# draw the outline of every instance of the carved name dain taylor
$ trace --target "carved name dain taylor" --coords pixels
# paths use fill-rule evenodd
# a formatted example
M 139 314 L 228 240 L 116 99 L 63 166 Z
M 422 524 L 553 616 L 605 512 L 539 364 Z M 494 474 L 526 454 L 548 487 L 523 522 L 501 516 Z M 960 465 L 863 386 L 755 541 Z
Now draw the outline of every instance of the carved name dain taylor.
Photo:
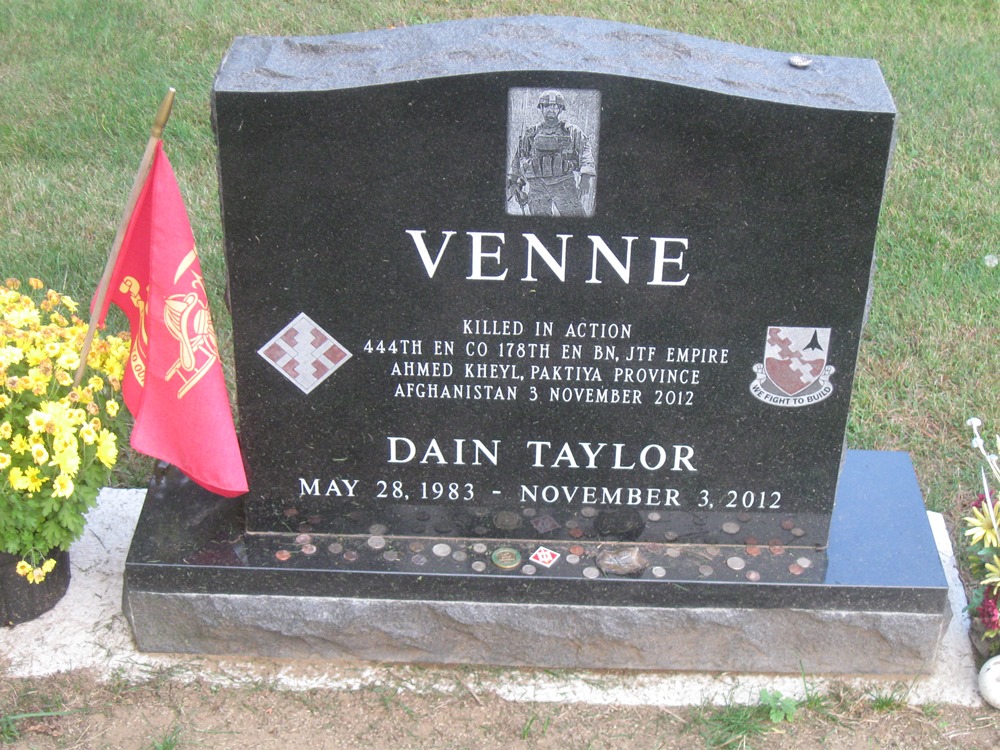
M 524 445 L 529 466 L 533 468 L 546 468 L 636 470 L 657 471 L 661 470 L 697 472 L 692 462 L 696 453 L 692 446 L 680 444 L 669 445 L 649 444 L 637 449 L 623 443 L 589 442 L 563 443 L 559 445 L 543 440 L 527 440 Z M 387 462 L 391 464 L 404 464 L 414 462 L 427 465 L 443 465 L 468 466 L 498 465 L 501 441 L 457 438 L 450 441 L 443 441 L 445 448 L 436 438 L 421 442 L 420 446 L 412 439 L 400 436 L 387 436 Z

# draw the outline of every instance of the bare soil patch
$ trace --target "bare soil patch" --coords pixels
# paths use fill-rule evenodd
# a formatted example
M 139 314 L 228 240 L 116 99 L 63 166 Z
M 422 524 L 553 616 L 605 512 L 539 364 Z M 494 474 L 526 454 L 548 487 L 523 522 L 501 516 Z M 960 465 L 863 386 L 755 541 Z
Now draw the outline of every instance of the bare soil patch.
M 146 682 L 99 682 L 85 673 L 69 673 L 50 678 L 0 681 L 0 745 L 6 748 L 78 748 L 137 749 L 208 748 L 250 750 L 257 748 L 433 748 L 437 749 L 602 748 L 696 748 L 700 747 L 819 748 L 995 748 L 1000 746 L 1000 711 L 942 706 L 909 707 L 890 694 L 862 694 L 838 688 L 797 709 L 790 722 L 772 723 L 762 707 L 708 707 L 676 709 L 509 702 L 491 694 L 466 691 L 417 693 L 393 686 L 350 691 L 317 690 L 301 691 L 278 690 L 266 685 L 232 689 L 155 677 Z

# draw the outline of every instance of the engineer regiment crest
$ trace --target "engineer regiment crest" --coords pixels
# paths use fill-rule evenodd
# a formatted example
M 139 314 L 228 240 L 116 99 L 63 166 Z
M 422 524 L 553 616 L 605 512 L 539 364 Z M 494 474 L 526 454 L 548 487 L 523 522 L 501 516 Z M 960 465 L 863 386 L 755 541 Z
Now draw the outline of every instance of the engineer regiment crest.
M 751 393 L 760 400 L 776 406 L 797 407 L 816 403 L 825 399 L 834 391 L 829 379 L 836 369 L 827 363 L 831 328 L 771 326 L 767 330 L 763 362 L 753 366 L 757 376 L 750 386 Z

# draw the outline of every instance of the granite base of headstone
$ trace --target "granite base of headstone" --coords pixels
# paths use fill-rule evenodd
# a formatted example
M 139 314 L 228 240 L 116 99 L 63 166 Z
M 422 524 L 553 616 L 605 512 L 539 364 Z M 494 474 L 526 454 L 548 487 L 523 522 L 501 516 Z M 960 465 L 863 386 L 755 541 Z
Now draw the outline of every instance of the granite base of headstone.
M 929 672 L 950 614 L 947 585 L 910 460 L 902 453 L 849 451 L 833 518 L 824 575 L 807 581 L 797 569 L 810 565 L 818 553 L 791 546 L 666 546 L 648 553 L 651 565 L 640 577 L 586 576 L 595 564 L 594 554 L 580 556 L 559 578 L 497 569 L 490 557 L 499 545 L 472 540 L 391 538 L 359 535 L 310 538 L 246 533 L 243 505 L 212 496 L 173 471 L 158 476 L 148 494 L 126 565 L 125 609 L 141 651 L 255 655 L 269 657 L 578 668 L 907 675 Z M 526 559 L 538 544 L 503 542 Z M 573 544 L 544 542 L 565 558 Z M 767 579 L 748 582 L 747 571 L 761 571 Z M 281 551 L 292 553 L 286 563 L 275 562 Z M 386 549 L 400 553 L 394 562 L 386 559 Z
M 219 70 L 213 92 L 242 445 L 251 491 L 237 502 L 215 497 L 166 467 L 152 481 L 126 563 L 124 607 L 141 650 L 312 658 L 593 668 L 878 674 L 927 673 L 950 615 L 946 582 L 912 466 L 906 454 L 844 450 L 851 389 L 868 299 L 877 222 L 894 133 L 895 107 L 874 61 L 788 55 L 621 24 L 581 19 L 512 18 L 469 21 L 330 37 L 237 39 Z

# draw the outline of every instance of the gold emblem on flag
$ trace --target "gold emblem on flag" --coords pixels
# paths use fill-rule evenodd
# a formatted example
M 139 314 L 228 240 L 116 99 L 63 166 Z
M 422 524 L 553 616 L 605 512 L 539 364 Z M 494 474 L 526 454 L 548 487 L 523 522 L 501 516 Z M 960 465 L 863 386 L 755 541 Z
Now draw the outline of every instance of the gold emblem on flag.
M 168 296 L 165 301 L 164 312 L 164 323 L 179 346 L 178 358 L 166 373 L 166 380 L 170 380 L 177 374 L 183 383 L 177 393 L 178 400 L 183 398 L 219 360 L 217 342 L 207 303 L 207 298 L 202 276 L 191 269 L 191 291 Z M 174 277 L 175 286 L 197 260 L 196 248 L 192 248 L 179 265 Z
M 191 268 L 197 259 L 196 249 L 192 248 L 179 265 L 174 277 L 175 287 L 190 269 L 190 291 L 169 296 L 164 300 L 163 322 L 178 346 L 178 357 L 165 375 L 168 382 L 176 375 L 183 381 L 177 393 L 178 400 L 183 398 L 210 370 L 219 359 L 217 342 L 210 315 L 202 276 Z M 136 277 L 126 276 L 118 289 L 128 295 L 139 314 L 139 335 L 130 351 L 129 366 L 140 387 L 145 385 L 149 346 L 147 318 L 149 307 L 148 298 L 149 288 L 143 289 Z
M 141 388 L 145 385 L 146 362 L 148 355 L 148 335 L 146 317 L 148 306 L 146 301 L 140 293 L 141 287 L 137 279 L 131 276 L 126 276 L 122 281 L 119 287 L 119 291 L 129 295 L 132 303 L 139 313 L 139 336 L 130 349 L 129 364 L 135 378 Z M 144 290 L 148 297 L 148 289 Z

